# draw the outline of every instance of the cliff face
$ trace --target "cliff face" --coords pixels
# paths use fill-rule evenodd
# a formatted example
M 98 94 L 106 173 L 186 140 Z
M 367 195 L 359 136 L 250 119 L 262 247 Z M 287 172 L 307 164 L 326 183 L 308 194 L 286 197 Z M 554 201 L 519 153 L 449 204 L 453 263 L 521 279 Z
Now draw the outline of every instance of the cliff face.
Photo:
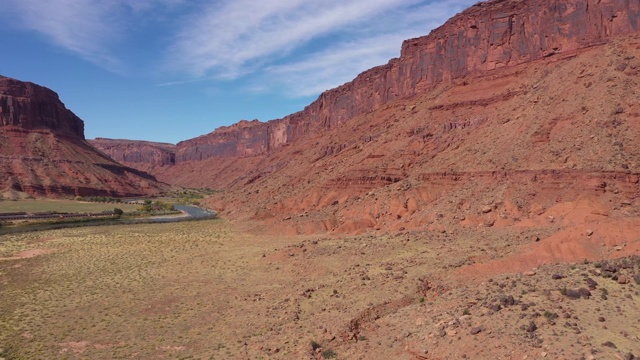
M 159 193 L 166 185 L 158 183 L 154 177 L 141 171 L 124 166 L 116 162 L 99 152 L 84 139 L 84 122 L 66 108 L 55 92 L 38 85 L 0 76 L 0 198 L 11 198 L 27 194 L 35 196 L 103 195 L 114 196 L 137 196 Z
M 263 144 L 264 153 L 253 156 L 219 156 L 200 161 L 184 161 L 154 173 L 161 180 L 188 187 L 220 189 L 202 203 L 220 212 L 222 217 L 239 221 L 259 220 L 257 232 L 313 233 L 398 232 L 416 229 L 459 234 L 467 228 L 487 227 L 537 230 L 536 226 L 571 226 L 571 232 L 577 234 L 615 218 L 625 220 L 640 215 L 640 118 L 640 31 L 631 34 L 609 38 L 602 44 L 521 64 L 472 73 L 460 80 L 438 85 L 431 91 L 390 102 L 376 110 L 350 119 L 346 126 L 328 128 L 274 150 Z M 269 126 L 285 124 L 281 121 L 263 124 L 246 123 L 217 131 L 245 147 L 252 129 L 259 129 L 264 139 L 269 133 Z
M 155 166 L 175 165 L 175 145 L 167 143 L 162 143 L 143 141 L 101 138 L 97 138 L 93 140 L 89 140 L 90 144 L 104 153 L 116 161 L 135 167 L 136 164 L 143 164 Z
M 250 121 L 244 120 L 231 126 L 218 128 L 215 132 L 192 139 L 186 141 L 180 142 L 176 145 L 176 162 L 195 160 L 204 160 L 213 156 L 248 156 L 266 153 L 272 145 L 276 147 L 280 145 L 271 140 L 274 129 L 285 129 L 283 121 L 275 121 L 268 123 L 262 123 L 257 120 Z
M 403 42 L 400 58 L 362 73 L 353 81 L 326 92 L 302 111 L 268 123 L 250 122 L 217 130 L 212 133 L 179 143 L 177 149 L 176 162 L 202 160 L 213 157 L 263 154 L 292 142 L 307 134 L 334 128 L 357 116 L 371 112 L 392 101 L 424 93 L 438 84 L 481 72 L 524 63 L 538 59 L 570 53 L 604 42 L 608 38 L 634 32 L 640 30 L 640 0 L 494 0 L 472 6 L 426 36 Z
M 44 87 L 28 82 L 24 82 L 5 77 L 0 77 L 0 127 L 12 127 L 30 130 L 46 129 L 60 135 L 84 139 L 84 122 L 64 106 L 56 93 Z

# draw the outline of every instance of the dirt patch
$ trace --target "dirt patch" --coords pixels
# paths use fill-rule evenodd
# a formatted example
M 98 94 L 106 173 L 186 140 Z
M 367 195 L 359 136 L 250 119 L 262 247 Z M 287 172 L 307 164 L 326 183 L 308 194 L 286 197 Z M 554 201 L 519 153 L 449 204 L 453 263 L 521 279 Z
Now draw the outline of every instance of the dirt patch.
M 174 352 L 186 350 L 186 347 L 184 346 L 162 346 L 158 348 L 161 350 Z
M 58 239 L 55 237 L 45 237 L 47 238 L 42 238 L 33 240 L 28 242 L 28 244 L 32 245 L 33 244 L 37 244 L 50 242 Z
M 76 354 L 80 354 L 84 353 L 89 343 L 88 341 L 81 341 L 79 342 L 72 342 L 60 343 L 59 345 L 61 348 L 59 352 L 61 354 L 71 352 Z
M 618 258 L 631 255 L 640 255 L 640 220 L 636 219 L 623 220 L 584 224 L 566 228 L 541 241 L 525 245 L 514 255 L 503 258 L 476 264 L 461 269 L 455 274 L 463 278 L 483 280 L 499 274 L 517 272 L 528 272 L 542 265 L 556 263 L 573 263 L 585 260 L 592 261 L 603 259 Z
M 31 258 L 56 252 L 56 249 L 29 249 L 31 250 L 27 250 L 17 253 L 10 257 L 6 257 L 0 258 L 0 261 L 15 260 L 26 259 Z

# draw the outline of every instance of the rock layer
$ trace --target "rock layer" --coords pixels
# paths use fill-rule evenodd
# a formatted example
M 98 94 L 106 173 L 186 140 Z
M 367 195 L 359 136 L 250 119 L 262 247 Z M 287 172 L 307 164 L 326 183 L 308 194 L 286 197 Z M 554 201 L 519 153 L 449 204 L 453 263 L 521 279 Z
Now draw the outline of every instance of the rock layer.
M 267 153 L 312 133 L 316 133 L 338 127 L 357 116 L 371 112 L 392 101 L 425 93 L 438 84 L 462 78 L 468 75 L 520 64 L 547 57 L 562 56 L 605 42 L 609 38 L 635 32 L 640 28 L 640 1 L 598 0 L 496 0 L 477 4 L 451 19 L 426 36 L 403 42 L 400 58 L 391 60 L 388 64 L 365 71 L 351 82 L 325 92 L 302 111 L 283 118 L 265 123 L 244 121 L 230 127 L 223 127 L 209 134 L 177 144 L 176 162 L 181 162 L 225 156 L 248 156 Z
M 175 165 L 175 145 L 167 143 L 163 143 L 144 141 L 116 139 L 97 138 L 93 140 L 89 140 L 90 144 L 104 153 L 116 161 L 134 167 L 138 164 L 145 164 L 155 166 Z
M 635 140 L 640 134 L 640 106 L 637 101 L 640 84 L 640 32 L 608 39 L 604 44 L 515 65 L 470 74 L 459 80 L 439 84 L 431 91 L 391 102 L 374 111 L 352 118 L 346 126 L 330 128 L 266 153 L 249 156 L 219 156 L 200 161 L 181 162 L 155 173 L 160 179 L 191 187 L 206 187 L 222 190 L 204 202 L 229 219 L 261 219 L 268 229 L 291 233 L 382 231 L 397 231 L 426 228 L 438 231 L 456 231 L 461 226 L 503 227 L 508 226 L 530 227 L 549 222 L 560 224 L 637 214 L 640 196 L 640 146 Z M 242 133 L 247 134 L 254 125 L 245 122 Z
M 64 106 L 56 93 L 46 88 L 33 83 L 20 81 L 10 78 L 0 76 L 0 127 L 14 127 L 29 130 L 47 130 L 57 134 L 80 139 L 84 139 L 84 122 Z
M 121 165 L 98 151 L 84 140 L 84 122 L 64 106 L 55 92 L 35 84 L 0 76 L 0 198 L 22 197 L 26 194 L 34 196 L 47 196 L 78 195 L 137 196 L 157 193 L 168 186 L 157 182 L 154 177 L 144 172 Z

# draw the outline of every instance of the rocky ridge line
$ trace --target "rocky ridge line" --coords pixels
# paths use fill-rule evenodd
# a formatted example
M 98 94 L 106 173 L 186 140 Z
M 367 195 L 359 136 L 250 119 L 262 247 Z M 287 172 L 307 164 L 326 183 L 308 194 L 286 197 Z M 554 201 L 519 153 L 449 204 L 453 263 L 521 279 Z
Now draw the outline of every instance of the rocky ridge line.
M 477 4 L 454 17 L 426 36 L 405 41 L 402 46 L 401 57 L 362 73 L 351 82 L 321 94 L 319 98 L 303 110 L 280 119 L 262 123 L 258 121 L 242 121 L 229 127 L 222 127 L 211 133 L 177 144 L 176 162 L 199 160 L 222 156 L 249 156 L 267 153 L 310 134 L 337 127 L 357 116 L 371 112 L 392 101 L 427 92 L 439 83 L 460 79 L 471 74 L 524 63 L 539 59 L 573 52 L 605 42 L 607 38 L 635 32 L 640 28 L 640 5 L 637 1 L 557 0 L 495 0 Z

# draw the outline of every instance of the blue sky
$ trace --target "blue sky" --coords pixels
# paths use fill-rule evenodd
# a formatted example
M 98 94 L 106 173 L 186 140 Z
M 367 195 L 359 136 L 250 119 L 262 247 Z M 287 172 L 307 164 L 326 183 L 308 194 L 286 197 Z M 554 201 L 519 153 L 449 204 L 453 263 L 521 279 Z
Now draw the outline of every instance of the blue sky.
M 104 137 L 145 140 L 175 143 L 213 131 L 217 127 L 234 123 L 242 119 L 268 121 L 303 109 L 323 91 L 350 81 L 361 72 L 399 55 L 402 40 L 424 35 L 478 0 L 46 0 L 1 0 L 0 31 L 3 48 L 0 58 L 0 74 L 46 86 L 57 92 L 65 105 L 85 121 L 86 138 Z

